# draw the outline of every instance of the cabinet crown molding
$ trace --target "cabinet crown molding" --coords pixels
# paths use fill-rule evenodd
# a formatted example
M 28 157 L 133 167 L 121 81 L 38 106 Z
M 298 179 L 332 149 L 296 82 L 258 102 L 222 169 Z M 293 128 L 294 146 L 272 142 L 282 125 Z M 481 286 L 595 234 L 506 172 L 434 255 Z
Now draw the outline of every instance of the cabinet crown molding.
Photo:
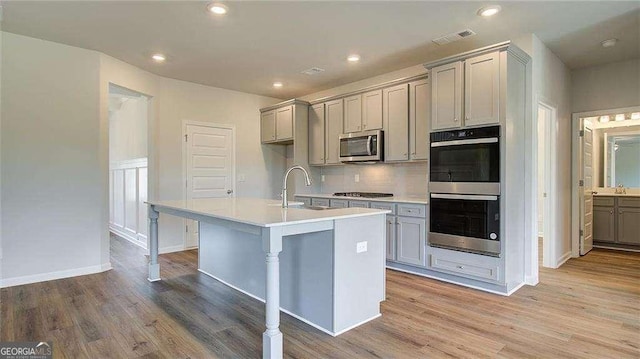
M 531 59 L 529 55 L 510 41 L 507 41 L 495 44 L 454 55 L 430 62 L 423 65 L 427 70 L 442 65 L 456 61 L 461 61 L 474 56 L 497 51 L 507 51 L 512 54 L 521 62 L 525 64 L 529 62 Z
M 264 112 L 272 110 L 286 106 L 295 105 L 302 105 L 309 106 L 310 104 L 309 102 L 298 99 L 291 99 L 286 101 L 271 105 L 267 107 L 259 109 L 261 113 Z

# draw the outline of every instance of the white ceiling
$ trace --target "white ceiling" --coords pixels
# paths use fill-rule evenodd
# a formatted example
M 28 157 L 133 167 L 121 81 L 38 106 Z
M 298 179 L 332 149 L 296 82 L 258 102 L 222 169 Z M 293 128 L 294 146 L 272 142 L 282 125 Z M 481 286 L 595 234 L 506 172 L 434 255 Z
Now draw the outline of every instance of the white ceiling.
M 640 57 L 640 1 L 501 2 L 467 1 L 411 2 L 386 1 L 366 2 L 284 2 L 278 1 L 226 2 L 230 12 L 222 18 L 205 12 L 207 2 L 177 1 L 98 1 L 3 1 L 2 30 L 100 51 L 158 75 L 219 87 L 281 98 L 292 98 L 392 71 L 434 60 L 441 57 L 521 36 L 533 32 L 572 69 Z M 467 28 L 474 29 L 476 36 L 443 46 L 430 42 L 434 38 Z M 492 18 L 481 18 L 475 14 L 482 5 L 499 3 L 504 11 Z M 599 42 L 612 37 L 621 39 L 616 48 L 602 49 Z M 159 65 L 149 59 L 155 51 L 167 54 L 168 62 Z M 345 59 L 349 53 L 358 53 L 363 58 L 359 64 L 348 64 Z M 299 72 L 316 66 L 327 70 L 319 75 L 309 76 Z M 283 89 L 271 88 L 274 81 L 284 82 Z

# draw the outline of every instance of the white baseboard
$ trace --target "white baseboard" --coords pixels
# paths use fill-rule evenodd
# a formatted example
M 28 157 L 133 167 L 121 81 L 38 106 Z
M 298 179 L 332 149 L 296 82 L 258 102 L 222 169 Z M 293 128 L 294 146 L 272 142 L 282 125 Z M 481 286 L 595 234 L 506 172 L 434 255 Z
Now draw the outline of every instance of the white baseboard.
M 531 276 L 525 276 L 525 284 L 531 286 L 536 286 L 539 282 L 539 276 L 537 275 L 533 276 L 533 275 Z
M 111 263 L 109 262 L 99 265 L 59 271 L 25 276 L 2 279 L 0 281 L 0 288 L 4 288 L 9 287 L 34 283 L 66 278 L 99 273 L 112 269 Z
M 164 254 L 169 253 L 178 252 L 186 250 L 184 246 L 185 245 L 177 245 L 173 246 L 159 247 L 159 254 Z
M 571 258 L 572 254 L 571 251 L 568 251 L 559 258 L 556 264 L 555 268 L 559 268 L 561 266 L 567 261 Z
M 110 225 L 109 230 L 118 236 L 127 240 L 133 244 L 142 248 L 146 250 L 147 248 L 146 242 L 142 242 L 133 237 L 129 234 L 115 227 Z

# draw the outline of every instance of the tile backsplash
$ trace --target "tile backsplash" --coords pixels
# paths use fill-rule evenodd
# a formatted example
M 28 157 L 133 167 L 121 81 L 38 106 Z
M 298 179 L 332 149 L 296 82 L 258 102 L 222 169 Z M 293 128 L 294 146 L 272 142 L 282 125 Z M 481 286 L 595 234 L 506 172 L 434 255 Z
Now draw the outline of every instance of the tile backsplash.
M 427 196 L 428 162 L 390 164 L 367 164 L 357 165 L 353 164 L 338 166 L 329 166 L 321 168 L 321 174 L 325 176 L 324 182 L 321 182 L 321 192 L 326 193 L 360 191 L 358 192 L 377 192 L 392 193 L 397 196 Z M 359 182 L 354 181 L 357 174 L 359 177 Z

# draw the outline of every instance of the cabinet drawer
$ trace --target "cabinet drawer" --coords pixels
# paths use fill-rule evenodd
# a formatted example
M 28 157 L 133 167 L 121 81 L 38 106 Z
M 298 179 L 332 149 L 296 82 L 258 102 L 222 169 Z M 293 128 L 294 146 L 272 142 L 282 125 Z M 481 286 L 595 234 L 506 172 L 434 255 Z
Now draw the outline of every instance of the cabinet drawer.
M 312 198 L 311 204 L 314 206 L 320 206 L 329 207 L 330 203 L 329 199 L 319 198 Z
M 348 202 L 347 200 L 331 199 L 330 202 L 330 207 L 339 208 L 347 208 L 348 206 Z
M 614 205 L 615 198 L 613 197 L 606 197 L 594 196 L 593 201 L 593 205 L 596 206 L 602 206 L 613 207 Z
M 311 206 L 311 198 L 307 197 L 300 197 L 296 196 L 294 199 L 299 202 L 303 202 L 305 206 Z
M 394 203 L 378 202 L 371 202 L 370 207 L 371 208 L 387 210 L 391 211 L 390 215 L 395 215 L 396 213 L 396 206 Z
M 398 204 L 398 215 L 401 216 L 424 218 L 426 217 L 426 205 Z
M 369 202 L 365 201 L 349 201 L 349 207 L 368 208 L 369 208 Z
M 618 206 L 621 207 L 625 207 L 640 208 L 640 198 L 639 198 L 618 197 Z
M 432 269 L 441 270 L 475 278 L 493 281 L 499 281 L 499 263 L 483 263 L 467 261 L 462 259 L 438 254 L 431 254 L 429 264 Z

